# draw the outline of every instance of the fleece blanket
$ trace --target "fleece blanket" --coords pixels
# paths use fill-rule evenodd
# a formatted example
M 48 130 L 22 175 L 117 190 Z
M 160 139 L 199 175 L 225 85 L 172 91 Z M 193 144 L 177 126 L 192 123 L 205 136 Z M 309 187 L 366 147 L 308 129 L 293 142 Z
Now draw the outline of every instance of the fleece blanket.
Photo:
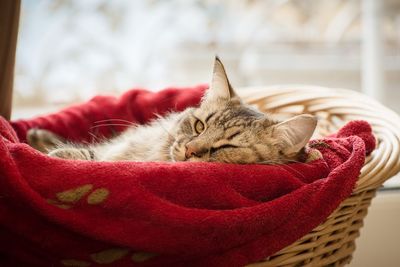
M 26 131 L 30 128 L 37 127 L 49 129 L 69 139 L 89 142 L 101 136 L 109 136 L 126 126 L 106 125 L 112 119 L 126 120 L 136 123 L 145 123 L 158 114 L 164 114 L 170 110 L 180 110 L 198 103 L 204 91 L 204 86 L 182 90 L 171 88 L 155 93 L 142 90 L 130 90 L 119 98 L 99 96 L 86 103 L 68 108 L 55 114 L 32 119 L 9 122 L 0 117 L 0 266 L 213 266 L 241 266 L 258 261 L 276 252 L 300 238 L 326 219 L 333 210 L 351 193 L 367 154 L 375 148 L 375 141 L 369 123 L 362 121 L 350 122 L 332 136 L 310 142 L 310 151 L 323 156 L 308 163 L 297 163 L 279 166 L 257 165 L 238 165 L 217 163 L 117 162 L 98 162 L 63 160 L 49 157 L 29 147 L 25 142 Z M 106 126 L 96 127 L 99 121 Z

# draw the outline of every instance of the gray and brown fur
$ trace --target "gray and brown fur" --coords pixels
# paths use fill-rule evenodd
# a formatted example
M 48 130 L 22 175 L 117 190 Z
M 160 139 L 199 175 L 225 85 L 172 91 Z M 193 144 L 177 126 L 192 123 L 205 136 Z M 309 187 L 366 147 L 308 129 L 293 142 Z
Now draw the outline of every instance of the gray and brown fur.
M 199 107 L 195 108 L 189 108 L 182 112 L 170 114 L 164 118 L 160 118 L 147 125 L 132 126 L 119 136 L 104 142 L 87 146 L 67 143 L 56 135 L 46 130 L 35 129 L 28 132 L 27 138 L 30 145 L 42 151 L 47 151 L 50 156 L 68 159 L 105 161 L 119 161 L 123 160 L 138 161 L 201 161 L 235 163 L 243 164 L 252 163 L 279 164 L 303 160 L 304 154 L 304 147 L 311 137 L 315 129 L 317 121 L 315 117 L 310 115 L 300 115 L 283 122 L 276 121 L 258 110 L 243 103 L 234 91 L 228 80 L 224 67 L 220 60 L 216 57 L 214 65 L 213 78 L 210 86 Z

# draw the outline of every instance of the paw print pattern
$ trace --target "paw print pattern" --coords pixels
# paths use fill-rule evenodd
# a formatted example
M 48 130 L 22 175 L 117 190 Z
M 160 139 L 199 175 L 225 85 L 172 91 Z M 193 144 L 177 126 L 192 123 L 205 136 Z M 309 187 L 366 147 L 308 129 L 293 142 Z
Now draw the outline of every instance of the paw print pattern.
M 90 257 L 93 261 L 99 264 L 110 264 L 122 258 L 128 254 L 129 253 L 129 249 L 119 248 L 114 248 L 110 249 L 91 254 Z
M 88 260 L 68 259 L 63 259 L 59 262 L 64 266 L 71 267 L 88 267 L 95 263 L 96 264 L 106 265 L 111 264 L 125 257 L 130 256 L 130 258 L 133 262 L 138 263 L 144 262 L 156 256 L 156 254 L 148 252 L 135 252 L 131 253 L 129 249 L 125 248 L 111 248 L 109 249 L 93 253 L 89 255 Z M 74 204 L 78 203 L 82 198 L 86 197 L 86 203 L 89 205 L 98 205 L 104 202 L 109 197 L 110 193 L 108 189 L 103 187 L 95 189 L 92 184 L 87 184 L 80 186 L 57 193 L 55 195 L 55 199 L 47 199 L 47 202 L 62 209 L 68 209 L 73 208 Z
M 92 265 L 92 263 L 95 263 L 103 265 L 107 265 L 112 264 L 121 259 L 125 257 L 130 253 L 129 249 L 121 248 L 113 248 L 90 254 L 90 261 L 86 261 L 73 259 L 65 259 L 61 260 L 61 264 L 65 266 L 74 267 L 87 267 Z M 134 252 L 131 256 L 131 260 L 136 263 L 141 263 L 146 261 L 156 256 L 156 254 L 147 252 Z
M 86 199 L 87 204 L 92 205 L 97 205 L 103 203 L 108 197 L 110 193 L 108 189 L 104 188 L 100 188 L 93 190 L 94 185 L 90 184 L 86 184 L 78 187 L 57 193 L 55 199 L 47 199 L 48 203 L 63 209 L 68 209 L 72 208 L 73 204 L 77 203 L 80 200 L 85 196 L 88 195 Z

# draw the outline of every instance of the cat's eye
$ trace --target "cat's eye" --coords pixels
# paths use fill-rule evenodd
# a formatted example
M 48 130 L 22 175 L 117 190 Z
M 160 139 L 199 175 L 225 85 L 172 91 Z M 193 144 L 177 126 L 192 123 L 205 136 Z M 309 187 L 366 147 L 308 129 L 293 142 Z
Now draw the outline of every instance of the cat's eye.
M 204 126 L 203 122 L 199 120 L 197 120 L 194 125 L 195 132 L 198 134 L 202 133 L 203 132 L 205 127 Z

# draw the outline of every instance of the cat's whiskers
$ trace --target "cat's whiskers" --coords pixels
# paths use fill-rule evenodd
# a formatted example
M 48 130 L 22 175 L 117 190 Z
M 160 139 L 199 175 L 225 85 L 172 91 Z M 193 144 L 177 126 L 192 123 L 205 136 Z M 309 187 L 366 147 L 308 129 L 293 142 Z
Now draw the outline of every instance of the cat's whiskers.
M 95 125 L 89 128 L 92 129 L 100 127 L 111 126 L 120 126 L 127 127 L 131 125 L 126 124 L 110 123 L 111 124 L 105 123 L 107 124 L 103 124 Z
M 96 125 L 91 127 L 90 129 L 104 126 L 133 126 L 138 124 L 126 120 L 120 119 L 104 119 L 106 120 L 101 120 L 94 122 L 97 123 L 101 123 L 103 124 Z M 158 120 L 159 124 L 164 131 L 171 137 L 172 137 L 175 142 L 175 140 L 176 138 L 166 129 L 162 123 L 162 120 Z M 102 123 L 104 122 L 108 122 L 115 121 L 125 122 L 127 124 L 117 123 Z M 161 118 L 163 118 L 160 115 L 156 114 L 156 117 L 160 119 Z
M 115 121 L 116 122 L 124 122 L 128 124 L 126 125 L 134 125 L 138 124 L 127 120 L 121 119 L 105 119 L 103 120 L 99 120 L 95 122 L 94 123 L 94 124 L 98 123 L 109 122 Z
M 94 133 L 90 132 L 89 133 L 89 134 L 92 138 L 93 141 L 96 142 L 100 143 L 102 141 L 100 137 L 96 136 Z

